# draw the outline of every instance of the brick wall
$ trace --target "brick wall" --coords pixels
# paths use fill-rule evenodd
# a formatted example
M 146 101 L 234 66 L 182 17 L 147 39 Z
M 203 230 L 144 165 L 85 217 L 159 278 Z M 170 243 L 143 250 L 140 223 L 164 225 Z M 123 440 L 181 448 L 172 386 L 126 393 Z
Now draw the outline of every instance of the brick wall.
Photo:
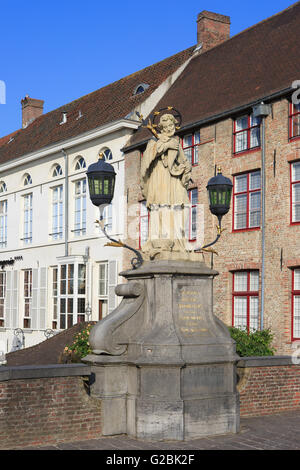
M 300 365 L 292 365 L 290 358 L 272 357 L 274 358 L 247 358 L 241 361 L 238 365 L 238 372 L 240 379 L 238 386 L 238 390 L 240 394 L 240 411 L 241 417 L 245 417 L 269 415 L 286 411 L 300 409 Z
M 92 398 L 87 394 L 83 378 L 88 378 L 90 371 L 89 367 L 73 365 L 69 366 L 24 367 L 14 368 L 0 367 L 0 449 L 15 449 L 33 445 L 45 445 L 101 437 L 101 418 L 100 401 Z
M 292 341 L 291 280 L 291 267 L 300 266 L 300 246 L 299 241 L 300 225 L 290 225 L 290 161 L 300 160 L 300 140 L 289 141 L 288 124 L 289 102 L 285 97 L 272 103 L 272 112 L 266 119 L 266 155 L 265 160 L 266 182 L 266 213 L 265 248 L 265 293 L 264 328 L 270 328 L 275 335 L 273 345 L 276 349 L 276 354 L 291 354 L 300 345 L 300 341 Z M 230 177 L 242 173 L 261 169 L 261 149 L 253 150 L 236 155 L 233 154 L 233 118 L 227 118 L 200 128 L 201 140 L 199 155 L 199 164 L 193 167 L 192 174 L 193 182 L 189 188 L 198 187 L 198 202 L 204 209 L 204 217 L 197 221 L 204 226 L 204 244 L 215 240 L 217 220 L 209 211 L 206 187 L 208 180 L 214 175 L 215 167 L 220 166 L 224 176 Z M 231 209 L 222 221 L 222 226 L 225 230 L 217 244 L 213 247 L 219 255 L 213 255 L 213 266 L 219 273 L 214 282 L 214 310 L 217 316 L 228 325 L 232 325 L 232 285 L 233 271 L 244 269 L 258 269 L 260 276 L 259 300 L 261 297 L 262 233 L 260 229 L 237 231 L 233 231 L 233 209 L 231 203 Z M 133 207 L 141 198 L 139 186 L 140 153 L 136 150 L 126 153 L 125 189 L 128 200 L 128 208 Z M 127 224 L 135 225 L 138 233 L 138 219 L 132 212 L 128 213 Z M 212 255 L 207 252 L 204 256 L 207 265 L 211 267 Z M 137 247 L 137 241 L 128 238 L 129 245 Z M 129 253 L 126 253 L 124 261 L 129 268 Z M 200 254 L 198 260 L 203 261 Z
M 102 436 L 101 425 L 101 400 L 89 396 L 83 380 L 92 377 L 90 367 L 82 364 L 71 365 L 6 367 L 0 367 L 0 449 L 20 449 L 28 446 L 49 445 L 61 442 L 68 442 L 98 438 Z M 239 378 L 238 389 L 240 396 L 240 409 L 241 417 L 260 416 L 274 414 L 285 411 L 300 409 L 300 365 L 293 365 L 290 357 L 275 357 L 245 358 L 239 361 L 237 369 Z

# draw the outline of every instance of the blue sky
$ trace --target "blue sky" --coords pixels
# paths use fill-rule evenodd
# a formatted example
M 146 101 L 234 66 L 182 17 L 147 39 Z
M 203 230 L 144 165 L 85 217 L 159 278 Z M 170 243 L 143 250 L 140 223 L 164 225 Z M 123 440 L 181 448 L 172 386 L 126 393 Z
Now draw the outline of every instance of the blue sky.
M 0 137 L 21 128 L 21 99 L 27 94 L 32 97 L 45 100 L 44 112 L 50 111 L 75 99 L 191 46 L 196 43 L 196 15 L 203 10 L 207 10 L 231 16 L 231 35 L 235 35 L 250 26 L 292 5 L 296 1 L 282 0 L 241 2 L 241 0 L 187 0 L 154 0 L 147 2 L 139 0 L 43 0 L 9 0 L 1 3 L 0 23 L 0 103 L 2 83 L 6 85 L 6 104 L 0 104 Z

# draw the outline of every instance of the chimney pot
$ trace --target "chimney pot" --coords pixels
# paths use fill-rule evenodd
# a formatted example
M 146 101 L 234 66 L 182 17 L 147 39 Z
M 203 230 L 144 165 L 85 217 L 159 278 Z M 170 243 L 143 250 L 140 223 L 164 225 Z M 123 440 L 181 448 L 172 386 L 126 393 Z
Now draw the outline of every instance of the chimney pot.
M 197 21 L 197 44 L 202 44 L 201 53 L 205 52 L 210 49 L 220 44 L 230 38 L 230 17 L 223 15 L 207 11 L 203 11 L 198 14 Z
M 31 98 L 27 94 L 24 99 L 21 100 L 22 110 L 22 127 L 25 128 L 35 119 L 43 114 L 43 110 L 44 102 L 45 101 L 37 99 Z

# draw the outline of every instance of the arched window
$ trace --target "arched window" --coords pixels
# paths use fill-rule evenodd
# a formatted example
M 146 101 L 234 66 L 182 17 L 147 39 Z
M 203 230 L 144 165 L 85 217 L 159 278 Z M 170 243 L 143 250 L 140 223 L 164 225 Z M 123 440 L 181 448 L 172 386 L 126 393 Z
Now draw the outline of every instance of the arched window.
M 105 160 L 112 160 L 113 157 L 112 152 L 109 148 L 108 148 L 101 150 L 100 154 L 98 155 L 103 154 Z
M 54 177 L 61 176 L 62 174 L 62 169 L 60 165 L 58 164 L 57 164 L 54 169 L 52 175 Z
M 77 161 L 75 166 L 75 170 L 80 170 L 84 168 L 86 168 L 86 163 L 83 157 L 79 157 Z
M 24 177 L 24 186 L 26 186 L 32 184 L 32 179 L 30 175 L 28 174 L 27 173 Z
M 7 191 L 7 187 L 5 183 L 6 182 L 0 182 L 0 193 L 3 193 Z

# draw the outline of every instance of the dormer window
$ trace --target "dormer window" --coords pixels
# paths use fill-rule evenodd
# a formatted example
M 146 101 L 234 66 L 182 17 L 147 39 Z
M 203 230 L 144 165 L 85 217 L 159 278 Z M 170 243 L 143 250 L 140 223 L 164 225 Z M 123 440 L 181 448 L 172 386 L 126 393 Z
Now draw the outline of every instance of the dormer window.
M 53 171 L 52 176 L 54 177 L 61 176 L 62 174 L 62 169 L 60 165 L 56 165 Z
M 32 184 L 32 179 L 30 175 L 28 174 L 26 174 L 24 178 L 24 186 L 27 186 Z
M 149 84 L 146 84 L 142 83 L 138 85 L 135 89 L 133 93 L 133 95 L 137 95 L 143 93 L 149 86 Z
M 60 125 L 61 125 L 67 122 L 67 112 L 62 112 L 62 119 L 60 123 Z

